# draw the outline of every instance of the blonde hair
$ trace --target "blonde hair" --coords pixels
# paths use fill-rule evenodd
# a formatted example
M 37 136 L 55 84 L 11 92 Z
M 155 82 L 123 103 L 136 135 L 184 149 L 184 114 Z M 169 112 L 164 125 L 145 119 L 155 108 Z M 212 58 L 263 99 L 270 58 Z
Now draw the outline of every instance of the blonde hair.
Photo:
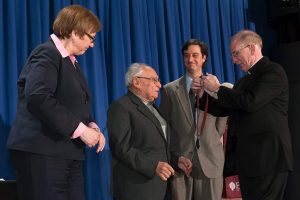
M 262 39 L 258 34 L 253 31 L 249 30 L 244 30 L 240 31 L 233 36 L 232 35 L 231 42 L 236 41 L 240 44 L 245 44 L 253 43 L 257 45 L 261 48 L 263 47 L 263 44 Z

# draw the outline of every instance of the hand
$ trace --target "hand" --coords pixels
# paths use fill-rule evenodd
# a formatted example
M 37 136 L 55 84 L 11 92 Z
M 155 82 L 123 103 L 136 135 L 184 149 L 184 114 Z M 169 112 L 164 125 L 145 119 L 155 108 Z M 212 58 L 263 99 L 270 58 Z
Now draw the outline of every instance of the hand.
M 168 163 L 159 161 L 157 166 L 156 169 L 156 173 L 163 181 L 167 181 L 171 176 L 172 174 L 173 176 L 175 172 L 174 170 Z
M 99 133 L 95 130 L 92 128 L 87 127 L 81 135 L 80 138 L 86 145 L 88 145 L 89 148 L 93 147 L 98 143 L 99 139 Z
M 178 167 L 182 170 L 183 170 L 186 175 L 189 176 L 192 170 L 192 164 L 191 160 L 183 156 L 180 156 L 178 160 Z
M 192 80 L 192 83 L 191 87 L 194 93 L 200 97 L 203 95 L 204 91 L 203 86 L 203 82 L 202 77 L 197 77 L 199 78 L 196 78 Z
M 203 79 L 203 85 L 204 89 L 208 91 L 217 93 L 219 89 L 220 85 L 219 81 L 216 76 L 215 76 L 211 74 L 207 73 L 202 79 Z
M 105 142 L 105 138 L 103 134 L 100 130 L 99 128 L 98 133 L 99 131 L 99 136 L 98 147 L 96 151 L 96 153 L 98 153 L 104 149 L 106 141 Z

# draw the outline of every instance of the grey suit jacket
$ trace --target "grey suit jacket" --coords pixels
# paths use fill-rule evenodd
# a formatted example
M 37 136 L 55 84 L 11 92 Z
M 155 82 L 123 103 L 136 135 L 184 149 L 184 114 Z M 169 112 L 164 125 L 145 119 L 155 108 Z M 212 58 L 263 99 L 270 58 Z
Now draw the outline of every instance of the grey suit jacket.
M 109 141 L 110 146 L 113 157 L 113 189 L 114 197 L 118 200 L 163 200 L 165 196 L 167 187 L 167 182 L 163 181 L 157 176 L 155 171 L 159 161 L 169 162 L 168 143 L 164 135 L 160 122 L 145 104 L 136 96 L 133 93 L 129 92 L 124 96 L 110 105 L 108 113 L 108 123 L 107 127 L 110 140 Z
M 194 156 L 195 144 L 195 133 L 196 129 L 194 123 L 192 111 L 185 83 L 185 76 L 184 76 L 168 84 L 163 87 L 160 107 L 160 111 L 167 120 L 170 126 L 171 133 L 170 134 L 170 147 L 172 163 L 175 168 L 177 167 L 178 157 L 182 155 L 187 157 L 192 160 Z M 224 161 L 224 153 L 222 144 L 220 140 L 225 130 L 227 118 L 215 105 L 211 97 L 209 97 L 209 107 L 207 117 L 203 131 L 200 137 L 200 147 L 197 151 L 197 155 L 199 159 L 201 167 L 205 175 L 209 178 L 214 178 L 222 176 Z M 200 124 L 203 117 L 204 104 L 203 102 L 204 98 L 201 98 L 200 116 Z M 203 96 L 207 96 L 206 92 Z

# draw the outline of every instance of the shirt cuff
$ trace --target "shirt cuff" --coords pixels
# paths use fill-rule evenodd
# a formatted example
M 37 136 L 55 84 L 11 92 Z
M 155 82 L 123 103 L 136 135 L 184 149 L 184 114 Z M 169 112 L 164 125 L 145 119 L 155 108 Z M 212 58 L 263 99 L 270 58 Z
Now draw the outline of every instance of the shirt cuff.
M 90 122 L 88 125 L 89 127 L 97 130 L 97 129 L 100 130 L 100 129 L 96 123 L 94 122 Z
M 218 99 L 218 96 L 216 92 L 212 92 L 207 90 L 205 90 L 207 94 L 208 94 L 212 97 L 216 99 Z
M 71 139 L 76 139 L 76 138 L 80 137 L 87 127 L 88 126 L 84 125 L 81 121 L 80 123 L 76 129 L 71 137 Z

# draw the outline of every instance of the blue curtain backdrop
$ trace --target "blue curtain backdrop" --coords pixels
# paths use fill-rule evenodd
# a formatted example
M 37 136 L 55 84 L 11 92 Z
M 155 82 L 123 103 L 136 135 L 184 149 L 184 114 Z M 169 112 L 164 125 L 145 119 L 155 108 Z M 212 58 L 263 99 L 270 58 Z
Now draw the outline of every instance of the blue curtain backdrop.
M 0 177 L 7 179 L 15 179 L 8 156 L 6 145 L 7 137 L 16 113 L 17 97 L 17 78 L 29 54 L 35 46 L 45 41 L 51 33 L 52 22 L 60 9 L 71 4 L 80 4 L 92 10 L 101 20 L 103 28 L 96 38 L 95 47 L 78 59 L 83 69 L 93 94 L 94 116 L 108 140 L 106 128 L 106 113 L 110 102 L 125 94 L 124 77 L 127 67 L 133 62 L 141 62 L 149 64 L 155 68 L 164 84 L 177 78 L 184 74 L 184 68 L 180 50 L 184 42 L 190 38 L 199 38 L 209 45 L 209 57 L 205 71 L 217 75 L 221 81 L 235 82 L 243 73 L 231 63 L 229 46 L 230 36 L 242 29 L 255 29 L 254 25 L 247 20 L 247 0 L 97 0 L 0 0 L 0 147 Z M 111 157 L 108 144 L 103 153 L 96 154 L 94 149 L 86 149 L 85 174 L 87 200 L 107 200 L 113 198 L 109 195 L 111 170 Z

